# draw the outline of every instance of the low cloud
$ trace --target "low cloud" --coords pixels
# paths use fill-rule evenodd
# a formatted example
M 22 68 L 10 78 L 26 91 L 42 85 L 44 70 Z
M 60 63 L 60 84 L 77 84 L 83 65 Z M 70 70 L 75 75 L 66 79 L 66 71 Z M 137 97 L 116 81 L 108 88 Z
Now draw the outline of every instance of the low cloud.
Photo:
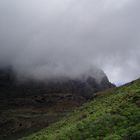
M 47 77 L 66 76 L 74 77 L 88 71 L 92 68 L 99 68 L 103 69 L 111 81 L 118 84 L 127 82 L 136 78 L 140 77 L 140 46 L 140 20 L 139 15 L 140 11 L 139 7 L 140 3 L 138 0 L 95 0 L 26 0 L 14 0 L 10 1 L 6 0 L 0 0 L 0 66 L 2 67 L 12 65 L 19 75 L 30 76 L 36 76 L 42 78 Z

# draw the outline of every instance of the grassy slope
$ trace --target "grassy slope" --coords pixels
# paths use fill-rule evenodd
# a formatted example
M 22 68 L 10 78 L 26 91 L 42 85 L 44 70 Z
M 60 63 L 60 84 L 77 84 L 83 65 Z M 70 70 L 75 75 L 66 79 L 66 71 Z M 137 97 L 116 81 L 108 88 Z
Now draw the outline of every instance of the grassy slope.
M 140 80 L 137 80 L 127 85 L 100 93 L 93 101 L 87 103 L 71 114 L 60 121 L 52 125 L 47 128 L 40 131 L 32 135 L 25 138 L 20 139 L 23 140 L 140 140 Z

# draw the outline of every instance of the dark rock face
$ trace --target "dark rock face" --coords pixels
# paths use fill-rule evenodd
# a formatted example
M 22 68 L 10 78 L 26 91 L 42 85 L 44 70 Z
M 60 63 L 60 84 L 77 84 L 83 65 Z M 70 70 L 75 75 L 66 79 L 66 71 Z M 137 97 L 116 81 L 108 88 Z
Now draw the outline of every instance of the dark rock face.
M 4 69 L 0 69 L 0 88 L 6 88 L 12 86 L 14 83 L 15 76 L 14 73 L 11 68 L 6 68 Z
M 69 93 L 78 95 L 84 97 L 88 99 L 89 98 L 96 92 L 109 88 L 113 87 L 115 86 L 111 83 L 109 81 L 106 75 L 104 74 L 103 78 L 99 81 L 97 81 L 94 77 L 90 76 L 87 77 L 82 79 L 83 78 L 77 79 L 79 78 L 71 79 L 68 78 L 64 80 L 59 79 L 47 82 L 46 81 L 40 82 L 39 82 L 35 80 L 29 80 L 25 82 L 22 82 L 16 81 L 16 77 L 14 73 L 11 68 L 7 68 L 9 69 L 0 69 L 0 96 L 12 96 L 10 97 L 34 95 L 42 94 L 65 93 Z
M 87 99 L 94 97 L 96 92 L 109 88 L 114 87 L 108 80 L 105 74 L 101 73 L 104 77 L 99 81 L 91 76 L 86 76 L 86 79 L 83 75 L 84 78 L 70 79 L 69 78 L 53 80 L 48 82 L 44 81 L 29 80 L 24 82 L 20 82 L 16 79 L 16 75 L 11 68 L 5 69 L 0 69 L 0 139 L 7 139 L 5 138 L 15 139 L 24 135 L 22 134 L 29 134 L 33 132 L 41 129 L 58 120 L 63 117 L 76 108 L 80 106 L 87 101 Z

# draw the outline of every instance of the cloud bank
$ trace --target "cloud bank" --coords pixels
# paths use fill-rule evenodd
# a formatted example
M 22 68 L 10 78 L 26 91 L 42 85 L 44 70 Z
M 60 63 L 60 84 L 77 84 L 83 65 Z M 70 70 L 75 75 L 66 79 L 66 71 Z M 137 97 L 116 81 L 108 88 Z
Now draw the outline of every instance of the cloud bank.
M 0 66 L 2 67 L 10 65 L 14 67 L 18 74 L 29 76 L 37 76 L 41 78 L 48 77 L 54 77 L 60 75 L 75 76 L 96 67 L 103 69 L 108 76 L 111 82 L 118 84 L 127 82 L 136 78 L 140 77 L 140 20 L 139 16 L 140 10 L 140 1 L 136 0 L 64 0 L 0 0 Z

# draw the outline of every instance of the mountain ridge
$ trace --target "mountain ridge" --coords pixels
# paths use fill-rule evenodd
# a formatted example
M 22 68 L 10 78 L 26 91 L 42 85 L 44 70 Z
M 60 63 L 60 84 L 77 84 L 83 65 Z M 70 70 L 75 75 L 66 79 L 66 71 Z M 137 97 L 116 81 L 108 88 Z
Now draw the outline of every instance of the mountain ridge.
M 8 136 L 11 140 L 13 136 L 13 140 L 20 136 L 22 136 L 26 133 L 37 131 L 45 127 L 46 127 L 52 123 L 57 121 L 68 114 L 76 108 L 80 106 L 95 96 L 97 91 L 100 91 L 105 89 L 114 87 L 114 85 L 110 83 L 106 75 L 102 79 L 100 82 L 96 81 L 94 77 L 89 76 L 79 79 L 78 78 L 72 79 L 66 78 L 62 80 L 61 79 L 53 80 L 48 82 L 40 81 L 33 79 L 27 79 L 26 81 L 18 80 L 14 71 L 10 67 L 9 69 L 5 68 L 7 69 L 0 70 L 0 127 L 0 139 L 7 139 Z
M 122 86 L 117 88 L 113 88 L 108 90 L 97 93 L 96 98 L 95 98 L 91 101 L 86 103 L 68 116 L 46 128 L 45 128 L 38 132 L 23 138 L 19 139 L 20 140 L 66 140 L 70 139 L 75 140 L 129 140 L 139 140 L 140 138 L 140 83 L 140 79 L 138 79 Z
M 12 68 L 7 68 L 5 69 L 0 69 L 0 86 L 1 94 L 5 95 L 14 96 L 19 96 L 20 94 L 26 96 L 27 96 L 29 92 L 30 95 L 35 94 L 44 94 L 44 92 L 47 93 L 69 93 L 78 94 L 86 98 L 91 98 L 89 97 L 93 95 L 92 94 L 98 91 L 105 90 L 103 89 L 111 88 L 116 86 L 109 82 L 109 81 L 107 77 L 102 70 L 100 73 L 102 76 L 101 80 L 99 81 L 95 80 L 97 79 L 93 76 L 87 75 L 89 76 L 83 75 L 79 78 L 72 78 L 65 77 L 57 79 L 53 79 L 48 81 L 39 81 L 35 79 L 19 80 L 16 75 Z M 17 95 L 16 93 L 16 89 L 17 90 L 19 91 Z M 12 91 L 15 93 L 12 95 L 11 91 Z M 5 89 L 8 89 L 7 92 Z M 5 90 L 5 94 L 3 91 Z M 9 89 L 10 92 L 8 92 Z

